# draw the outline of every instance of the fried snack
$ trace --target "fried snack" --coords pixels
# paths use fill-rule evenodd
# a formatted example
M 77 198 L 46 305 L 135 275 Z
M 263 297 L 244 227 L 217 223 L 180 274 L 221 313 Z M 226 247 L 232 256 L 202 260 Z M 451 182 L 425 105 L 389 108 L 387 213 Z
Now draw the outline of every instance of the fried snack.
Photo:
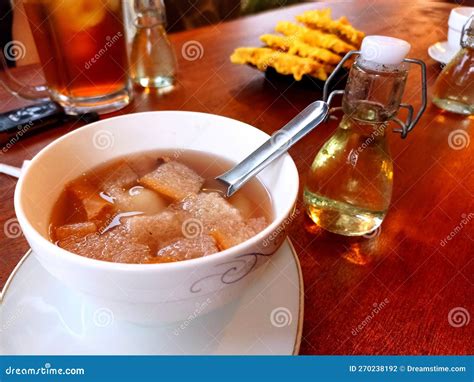
M 364 33 L 354 28 L 344 16 L 336 20 L 331 19 L 331 9 L 307 11 L 295 18 L 304 25 L 283 21 L 277 23 L 275 30 L 282 35 L 270 34 L 265 34 L 259 37 L 266 46 L 261 48 L 237 48 L 231 57 L 231 62 L 239 64 L 249 64 L 255 66 L 263 72 L 269 67 L 273 67 L 279 74 L 291 74 L 298 82 L 305 74 L 325 81 L 328 76 L 341 61 L 344 55 L 350 51 L 359 49 Z M 346 60 L 344 67 L 349 69 L 353 60 Z
M 351 26 L 346 17 L 342 17 L 337 20 L 332 20 L 331 15 L 331 9 L 327 8 L 322 10 L 312 10 L 306 11 L 302 14 L 295 17 L 300 22 L 313 29 L 320 29 L 336 35 L 340 37 L 353 45 L 358 46 L 360 45 L 365 34 Z
M 268 34 L 260 36 L 261 41 L 271 48 L 275 49 L 279 49 L 288 53 L 294 55 L 306 58 L 311 58 L 320 62 L 332 65 L 337 65 L 341 59 L 341 57 L 327 49 L 312 46 L 298 39 L 297 35 L 287 36 L 283 36 Z
M 287 36 L 296 35 L 298 39 L 299 39 L 312 46 L 328 49 L 339 54 L 344 54 L 352 50 L 358 50 L 355 46 L 347 43 L 334 34 L 325 33 L 289 22 L 282 21 L 277 23 L 275 30 Z
M 324 81 L 327 79 L 327 72 L 333 69 L 326 66 L 312 59 L 295 56 L 285 52 L 277 51 L 267 48 L 242 47 L 235 50 L 231 57 L 231 62 L 235 64 L 249 64 L 257 67 L 259 70 L 264 71 L 269 67 L 273 67 L 278 73 L 286 75 L 293 75 L 294 79 L 298 81 L 302 79 L 303 75 L 309 75 Z

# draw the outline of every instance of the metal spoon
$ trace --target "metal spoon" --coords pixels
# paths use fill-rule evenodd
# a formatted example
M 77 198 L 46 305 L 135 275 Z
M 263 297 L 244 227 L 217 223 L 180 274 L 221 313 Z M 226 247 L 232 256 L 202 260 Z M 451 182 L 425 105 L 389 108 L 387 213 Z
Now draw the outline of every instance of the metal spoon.
M 22 172 L 30 162 L 29 160 L 25 160 L 23 163 L 21 168 L 16 167 L 0 163 L 0 173 L 8 175 L 17 178 L 19 178 Z
M 230 197 L 242 187 L 245 183 L 271 163 L 274 160 L 278 158 L 297 142 L 305 136 L 326 119 L 329 110 L 328 103 L 321 101 L 315 101 L 308 106 L 282 128 L 274 133 L 271 138 L 264 143 L 247 157 L 231 169 L 223 174 L 215 178 L 219 182 L 214 182 L 217 189 L 216 191 L 222 192 L 226 197 Z

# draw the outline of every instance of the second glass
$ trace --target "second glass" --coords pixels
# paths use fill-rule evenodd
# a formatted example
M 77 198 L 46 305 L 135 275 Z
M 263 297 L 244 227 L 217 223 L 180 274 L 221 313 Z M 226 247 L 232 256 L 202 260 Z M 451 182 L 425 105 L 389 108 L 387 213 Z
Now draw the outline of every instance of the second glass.
M 444 68 L 436 81 L 433 99 L 434 104 L 440 108 L 455 113 L 467 115 L 474 115 L 474 88 L 473 84 L 474 80 L 474 15 L 469 18 L 463 29 L 461 37 L 461 49 L 451 61 Z
M 166 17 L 165 6 L 163 0 L 133 0 L 133 10 L 130 6 L 130 14 L 131 24 L 130 32 L 133 36 L 131 44 L 130 60 L 132 81 L 139 86 L 150 88 L 157 88 L 164 91 L 172 90 L 175 81 L 177 64 L 175 55 L 171 44 L 166 33 Z

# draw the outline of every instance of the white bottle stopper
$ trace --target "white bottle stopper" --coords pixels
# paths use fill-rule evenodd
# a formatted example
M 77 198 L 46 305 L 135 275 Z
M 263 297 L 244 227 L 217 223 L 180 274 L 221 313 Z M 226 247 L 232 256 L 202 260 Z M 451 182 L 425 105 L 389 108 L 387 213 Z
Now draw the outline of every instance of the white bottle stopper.
M 409 43 L 400 39 L 386 36 L 374 35 L 364 37 L 361 47 L 361 58 L 367 61 L 382 65 L 399 65 L 403 60 L 405 58 L 411 47 Z

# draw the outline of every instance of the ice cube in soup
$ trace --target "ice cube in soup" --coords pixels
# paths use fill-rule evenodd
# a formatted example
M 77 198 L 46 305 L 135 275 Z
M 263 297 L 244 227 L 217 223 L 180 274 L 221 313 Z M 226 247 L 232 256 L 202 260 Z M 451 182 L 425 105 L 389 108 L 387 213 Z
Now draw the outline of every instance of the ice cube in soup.
M 51 216 L 50 233 L 51 240 L 64 249 L 83 256 L 105 261 L 125 263 L 152 263 L 171 262 L 207 256 L 234 246 L 252 237 L 265 228 L 272 219 L 272 209 L 269 193 L 255 177 L 230 199 L 225 199 L 218 193 L 212 191 L 214 178 L 232 167 L 233 163 L 210 154 L 189 150 L 162 150 L 133 155 L 113 160 L 90 170 L 66 185 L 55 205 Z

